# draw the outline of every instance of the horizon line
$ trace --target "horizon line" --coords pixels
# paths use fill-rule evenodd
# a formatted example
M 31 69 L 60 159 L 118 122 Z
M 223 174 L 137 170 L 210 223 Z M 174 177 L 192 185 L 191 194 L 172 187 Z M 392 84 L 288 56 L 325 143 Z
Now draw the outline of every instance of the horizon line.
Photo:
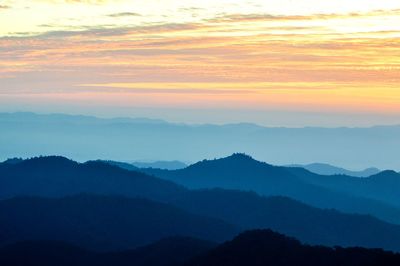
M 400 123 L 388 124 L 378 124 L 367 126 L 314 126 L 310 125 L 298 126 L 273 126 L 263 125 L 259 123 L 253 122 L 240 121 L 236 122 L 220 123 L 210 122 L 200 123 L 180 122 L 176 122 L 161 118 L 140 116 L 107 116 L 88 114 L 80 114 L 61 112 L 44 112 L 28 111 L 18 110 L 16 111 L 0 111 L 0 115 L 5 114 L 11 115 L 18 114 L 27 114 L 39 116 L 51 116 L 60 115 L 72 117 L 81 117 L 98 119 L 103 120 L 116 120 L 120 119 L 137 120 L 142 120 L 140 119 L 156 122 L 169 124 L 179 126 L 189 126 L 193 127 L 204 126 L 236 126 L 245 125 L 258 127 L 268 129 L 313 129 L 311 128 L 320 129 L 369 129 L 383 127 L 400 127 Z

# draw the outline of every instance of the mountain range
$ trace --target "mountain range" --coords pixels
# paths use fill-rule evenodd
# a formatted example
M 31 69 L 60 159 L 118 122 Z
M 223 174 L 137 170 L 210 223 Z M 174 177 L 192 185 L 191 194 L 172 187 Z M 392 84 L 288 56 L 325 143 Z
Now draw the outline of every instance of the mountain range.
M 397 192 L 400 188 L 400 174 L 393 171 L 384 171 L 368 178 L 361 178 L 342 175 L 326 176 L 312 173 L 302 168 L 284 167 L 272 165 L 258 161 L 247 155 L 236 153 L 231 156 L 218 159 L 201 161 L 186 168 L 177 170 L 141 169 L 145 173 L 171 181 L 191 189 L 221 188 L 254 191 L 265 196 L 286 196 L 320 208 L 332 208 L 351 213 L 370 214 L 393 223 L 399 223 L 400 194 Z
M 313 173 L 321 175 L 345 175 L 357 177 L 368 177 L 377 174 L 382 171 L 376 168 L 372 167 L 359 171 L 354 171 L 322 163 L 312 163 L 314 164 L 300 165 L 298 164 L 286 165 L 283 167 L 303 168 Z M 101 160 L 104 162 L 129 170 L 133 170 L 137 171 L 140 168 L 150 168 L 168 170 L 176 170 L 185 168 L 189 166 L 189 165 L 179 161 L 166 161 L 144 162 L 124 162 L 108 160 Z M 14 158 L 11 159 L 6 160 L 10 162 L 17 160 L 18 162 L 18 158 Z
M 276 165 L 283 165 L 295 163 L 305 164 L 305 163 L 321 161 L 351 169 L 360 169 L 374 165 L 381 169 L 399 169 L 400 131 L 400 126 L 381 126 L 366 128 L 294 128 L 268 127 L 251 124 L 205 125 L 192 125 L 169 123 L 161 120 L 121 118 L 109 119 L 61 114 L 44 115 L 31 113 L 0 113 L 0 133 L 1 160 L 14 157 L 30 157 L 38 155 L 62 155 L 80 161 L 86 161 L 95 158 L 104 160 L 131 161 L 140 161 L 174 160 L 195 162 L 205 158 L 223 157 L 238 151 L 253 155 L 261 160 L 270 162 Z
M 220 189 L 190 190 L 167 180 L 134 171 L 125 170 L 107 163 L 96 161 L 78 163 L 62 157 L 39 157 L 17 162 L 0 164 L 0 191 L 2 211 L 4 215 L 0 215 L 3 228 L 8 228 L 3 235 L 3 244 L 27 240 L 34 240 L 41 235 L 50 237 L 61 233 L 60 238 L 46 240 L 69 240 L 76 244 L 81 244 L 86 247 L 95 247 L 98 242 L 105 246 L 128 247 L 145 244 L 157 239 L 183 233 L 187 235 L 214 241 L 226 239 L 241 230 L 263 228 L 269 228 L 296 238 L 310 244 L 353 246 L 399 250 L 400 244 L 400 226 L 388 223 L 367 215 L 346 214 L 338 211 L 319 209 L 289 198 L 280 196 L 268 197 L 258 195 L 253 192 Z M 121 220 L 121 224 L 133 223 L 141 204 L 152 211 L 137 221 L 143 230 L 149 221 L 164 221 L 164 226 L 176 224 L 184 225 L 180 231 L 173 227 L 168 230 L 163 227 L 141 238 L 133 237 L 132 243 L 119 234 L 115 234 L 115 241 L 111 241 L 111 235 L 104 235 L 108 226 L 118 231 L 117 221 Z M 224 162 L 240 159 L 251 165 L 259 164 L 261 168 L 255 167 L 252 173 L 255 174 L 266 165 L 274 171 L 280 169 L 253 160 L 248 156 L 237 154 L 222 160 Z M 219 159 L 208 162 L 199 162 L 194 168 L 188 167 L 190 171 L 199 170 L 199 175 L 203 177 L 202 167 L 198 168 L 202 163 L 211 164 L 220 163 Z M 226 229 L 207 236 L 207 232 L 214 232 L 206 226 L 215 227 L 218 223 Z M 121 225 L 121 231 L 138 233 L 137 229 L 130 229 Z M 27 233 L 38 232 L 29 239 Z M 74 196 L 81 193 L 92 194 L 84 196 Z M 83 235 L 75 234 L 72 232 L 83 232 Z M 248 180 L 252 179 L 253 175 L 247 175 Z M 106 195 L 100 198 L 94 194 Z M 204 225 L 200 224 L 197 220 L 204 221 Z M 62 221 L 70 221 L 66 226 Z M 121 200 L 121 196 L 130 198 Z M 176 213 L 172 217 L 167 213 Z M 235 164 L 230 163 L 235 171 Z M 136 200 L 142 203 L 135 205 Z M 188 221 L 195 225 L 191 227 Z M 256 181 L 260 177 L 254 176 Z M 103 202 L 112 202 L 107 205 Z M 47 222 L 43 223 L 44 216 Z
M 355 171 L 349 170 L 339 167 L 333 166 L 328 164 L 320 163 L 314 163 L 310 164 L 302 165 L 297 164 L 287 165 L 285 166 L 288 167 L 303 168 L 311 172 L 321 175 L 345 175 L 357 177 L 368 177 L 377 174 L 382 171 L 378 169 L 373 167 L 367 168 L 363 170 L 359 171 Z M 157 167 L 160 168 L 162 167 Z M 169 169 L 172 170 L 174 169 Z

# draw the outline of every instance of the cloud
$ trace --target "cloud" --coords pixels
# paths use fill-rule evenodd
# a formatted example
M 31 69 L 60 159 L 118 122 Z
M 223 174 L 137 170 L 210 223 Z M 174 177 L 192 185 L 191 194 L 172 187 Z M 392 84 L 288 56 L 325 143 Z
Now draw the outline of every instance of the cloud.
M 32 32 L 20 32 L 12 33 L 12 36 L 0 37 L 0 39 L 15 39 L 19 38 L 44 39 L 61 39 L 71 37 L 86 37 L 90 36 L 99 38 L 117 36 L 122 37 L 130 35 L 145 34 L 159 34 L 177 32 L 195 30 L 200 29 L 207 26 L 197 23 L 159 23 L 153 24 L 136 26 L 118 27 L 114 25 L 94 26 L 86 26 L 76 27 L 74 26 L 64 30 L 57 30 L 38 33 Z M 43 24 L 42 27 L 50 28 L 54 25 L 48 24 Z
M 355 18 L 377 16 L 396 15 L 400 15 L 400 9 L 394 9 L 392 10 L 374 10 L 369 12 L 359 13 L 346 13 L 342 14 L 332 13 L 325 13 L 306 15 L 275 15 L 263 13 L 243 14 L 230 14 L 222 13 L 208 21 L 213 22 L 244 22 L 267 21 L 295 21 L 314 20 L 337 19 Z
M 128 17 L 135 16 L 133 17 L 142 16 L 141 14 L 133 12 L 122 12 L 120 13 L 116 13 L 108 15 L 110 17 Z
M 199 11 L 203 11 L 207 10 L 205 8 L 193 7 L 183 7 L 178 9 L 180 10 L 178 11 L 190 11 L 195 12 Z
M 389 27 L 371 27 L 365 24 L 364 18 L 351 20 L 346 24 L 342 21 L 329 21 L 329 27 L 319 21 L 292 23 L 309 16 L 279 16 L 264 14 L 220 14 L 215 23 L 200 19 L 184 23 L 160 23 L 120 24 L 112 21 L 113 25 L 80 25 L 49 28 L 47 33 L 26 34 L 23 40 L 23 33 L 17 37 L 0 38 L 0 77 L 15 75 L 15 88 L 34 84 L 39 88 L 44 87 L 44 73 L 48 73 L 49 91 L 58 86 L 60 80 L 67 82 L 66 87 L 76 84 L 143 81 L 172 82 L 180 81 L 191 82 L 217 81 L 250 82 L 257 81 L 296 82 L 300 81 L 320 84 L 321 89 L 326 87 L 321 82 L 363 82 L 367 84 L 375 82 L 381 84 L 400 81 L 398 55 L 400 51 L 399 32 Z M 198 92 L 189 88 L 181 92 L 193 95 Z M 334 18 L 334 15 L 319 15 L 320 18 Z M 32 79 L 28 80 L 26 75 L 32 71 Z M 113 15 L 112 10 L 100 16 Z M 145 90 L 138 87 L 137 91 L 144 94 Z M 243 21 L 253 21 L 257 23 L 240 23 Z M 349 25 L 345 31 L 341 31 L 344 25 Z M 120 13 L 128 16 L 129 11 Z M 159 93 L 153 87 L 152 93 Z M 226 93 L 231 91 L 220 91 L 219 94 Z M 382 25 L 374 18 L 373 22 Z
M 5 5 L 4 5 L 0 5 L 0 10 L 3 9 L 8 9 L 12 7 Z

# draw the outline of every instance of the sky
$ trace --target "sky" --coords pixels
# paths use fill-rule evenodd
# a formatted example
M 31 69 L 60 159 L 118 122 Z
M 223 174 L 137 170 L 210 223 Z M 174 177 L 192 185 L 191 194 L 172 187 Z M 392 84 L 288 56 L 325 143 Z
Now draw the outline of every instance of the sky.
M 400 124 L 400 0 L 338 0 L 332 1 L 310 0 L 198 1 L 158 0 L 135 1 L 119 0 L 0 0 L 0 112 L 29 111 L 45 113 L 58 112 L 95 115 L 102 117 L 124 116 L 160 118 L 175 122 L 196 123 L 218 123 L 251 122 L 269 126 L 368 126 L 382 124 Z

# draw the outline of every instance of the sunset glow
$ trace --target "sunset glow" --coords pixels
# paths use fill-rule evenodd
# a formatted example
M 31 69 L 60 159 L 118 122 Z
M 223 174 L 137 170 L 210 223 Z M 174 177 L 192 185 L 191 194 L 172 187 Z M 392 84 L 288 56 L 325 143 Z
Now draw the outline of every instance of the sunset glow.
M 175 1 L 171 0 L 157 1 L 107 1 L 7 0 L 0 3 L 0 105 L 12 102 L 21 109 L 27 104 L 40 107 L 56 103 L 64 104 L 72 110 L 87 103 L 112 108 L 144 107 L 149 108 L 230 109 L 262 111 L 320 112 L 375 115 L 370 124 L 377 124 L 384 117 L 391 117 L 387 123 L 400 122 L 400 75 L 400 1 L 337 1 L 333 4 L 323 1 L 288 0 L 274 1 Z M 206 117 L 198 121 L 183 117 L 182 122 L 208 121 Z M 267 120 L 258 118 L 251 122 L 268 124 Z

